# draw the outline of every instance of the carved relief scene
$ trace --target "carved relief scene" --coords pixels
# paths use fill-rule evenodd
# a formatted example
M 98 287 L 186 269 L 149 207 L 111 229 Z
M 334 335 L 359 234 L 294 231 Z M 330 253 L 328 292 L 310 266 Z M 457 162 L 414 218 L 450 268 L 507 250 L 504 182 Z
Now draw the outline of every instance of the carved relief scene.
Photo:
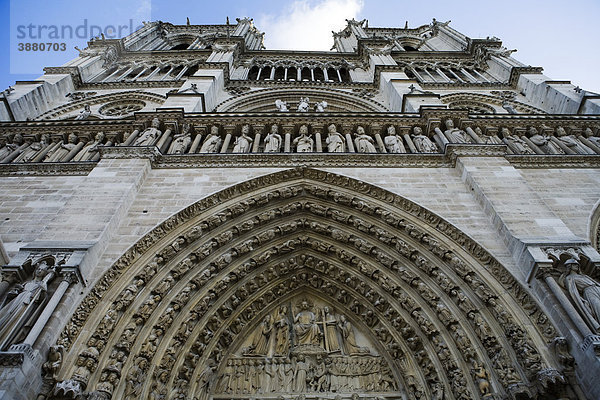
M 339 394 L 348 397 L 354 393 L 386 393 L 386 397 L 400 396 L 397 384 L 387 360 L 380 356 L 372 342 L 363 331 L 357 330 L 344 314 L 337 312 L 332 306 L 310 294 L 297 295 L 267 313 L 253 330 L 248 332 L 242 346 L 221 365 L 214 390 L 214 398 L 242 397 L 259 395 L 267 397 L 290 394 L 327 393 Z

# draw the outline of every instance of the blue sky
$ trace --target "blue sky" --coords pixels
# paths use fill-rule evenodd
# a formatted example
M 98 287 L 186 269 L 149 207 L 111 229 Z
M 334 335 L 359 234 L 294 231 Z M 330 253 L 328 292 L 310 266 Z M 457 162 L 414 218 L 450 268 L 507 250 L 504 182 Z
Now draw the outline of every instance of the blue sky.
M 67 35 L 78 28 L 80 36 L 89 35 L 92 24 L 104 29 L 121 26 L 124 34 L 145 20 L 161 20 L 181 24 L 189 17 L 193 24 L 223 23 L 228 15 L 233 22 L 235 17 L 252 16 L 259 30 L 266 31 L 266 48 L 293 48 L 301 50 L 328 50 L 332 44 L 331 31 L 343 28 L 345 18 L 368 19 L 370 26 L 400 27 L 408 20 L 411 27 L 429 23 L 433 17 L 441 21 L 452 20 L 451 26 L 472 38 L 498 36 L 507 48 L 519 50 L 513 56 L 527 64 L 544 67 L 546 75 L 555 80 L 569 80 L 587 90 L 600 92 L 600 74 L 596 73 L 600 60 L 600 42 L 597 37 L 597 22 L 600 15 L 600 0 L 547 1 L 529 0 L 506 0 L 502 2 L 430 0 L 420 3 L 403 0 L 256 0 L 252 1 L 212 0 L 104 0 L 100 1 L 64 0 L 50 2 L 29 0 L 0 0 L 0 39 L 2 55 L 0 59 L 0 87 L 4 88 L 18 80 L 31 80 L 41 75 L 43 66 L 58 66 L 77 56 L 74 46 L 85 48 L 87 39 L 76 38 L 48 39 L 50 28 L 43 28 L 41 32 L 45 43 L 65 43 L 65 51 L 18 51 L 19 43 L 38 42 L 36 28 L 43 26 L 67 27 L 60 33 Z M 29 24 L 35 27 L 28 32 Z

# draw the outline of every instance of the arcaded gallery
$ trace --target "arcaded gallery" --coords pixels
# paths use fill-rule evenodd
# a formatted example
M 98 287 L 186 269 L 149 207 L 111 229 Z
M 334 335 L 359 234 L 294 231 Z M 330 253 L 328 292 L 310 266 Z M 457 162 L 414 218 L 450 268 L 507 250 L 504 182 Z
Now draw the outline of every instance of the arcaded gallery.
M 95 38 L 76 58 L 62 66 L 48 66 L 36 81 L 20 81 L 3 93 L 0 105 L 0 398 L 13 400 L 116 399 L 185 400 L 568 400 L 600 399 L 600 97 L 518 61 L 498 38 L 470 39 L 442 20 L 416 27 L 369 27 L 366 21 L 348 20 L 345 29 L 334 33 L 332 52 L 267 50 L 263 44 L 264 35 L 249 17 L 225 25 L 179 25 L 151 21 L 124 39 Z

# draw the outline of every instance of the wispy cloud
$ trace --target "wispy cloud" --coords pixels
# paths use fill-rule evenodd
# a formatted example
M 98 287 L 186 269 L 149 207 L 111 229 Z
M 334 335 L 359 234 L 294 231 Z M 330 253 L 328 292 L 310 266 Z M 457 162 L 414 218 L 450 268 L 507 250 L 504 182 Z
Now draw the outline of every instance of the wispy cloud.
M 258 29 L 265 31 L 265 46 L 269 49 L 288 49 L 322 51 L 330 49 L 333 44 L 331 30 L 341 30 L 346 24 L 345 19 L 356 18 L 363 8 L 363 0 L 322 0 L 318 1 L 300 0 L 295 0 L 281 13 L 277 15 L 271 14 L 262 15 L 257 22 Z

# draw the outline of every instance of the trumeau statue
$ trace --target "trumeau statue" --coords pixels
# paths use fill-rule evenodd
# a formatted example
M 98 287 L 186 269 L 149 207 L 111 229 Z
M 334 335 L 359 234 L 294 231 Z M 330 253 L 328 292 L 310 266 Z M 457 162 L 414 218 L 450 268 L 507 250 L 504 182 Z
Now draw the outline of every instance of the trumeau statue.
M 576 306 L 582 316 L 593 331 L 600 334 L 600 283 L 587 275 L 581 273 L 578 260 L 570 259 L 564 263 L 568 270 L 558 279 L 567 290 L 573 302 Z
M 219 128 L 216 126 L 212 126 L 210 132 L 205 139 L 203 144 L 200 149 L 200 153 L 215 153 L 219 152 L 222 143 L 222 139 L 219 135 Z
M 445 124 L 447 129 L 444 133 L 445 135 L 451 143 L 472 143 L 468 136 L 466 132 L 462 130 L 455 127 L 454 122 L 450 119 L 446 119 Z
M 247 153 L 250 151 L 253 140 L 249 135 L 250 128 L 249 125 L 243 125 L 241 131 L 240 135 L 236 138 L 232 152 L 235 153 Z
M 102 132 L 98 132 L 95 137 L 94 141 L 89 142 L 78 152 L 72 160 L 75 161 L 84 161 L 91 160 L 94 156 L 98 154 L 98 146 L 102 145 L 106 135 Z
M 296 146 L 296 150 L 298 153 L 307 152 L 313 152 L 314 141 L 311 136 L 308 132 L 308 128 L 306 125 L 302 125 L 299 130 L 299 136 L 293 141 L 293 145 Z
M 278 133 L 278 127 L 275 123 L 271 128 L 270 132 L 266 136 L 264 140 L 265 144 L 264 152 L 268 153 L 273 152 L 279 152 L 281 147 L 282 138 Z
M 402 142 L 402 139 L 398 136 L 396 132 L 396 128 L 391 124 L 387 129 L 387 135 L 384 139 L 385 146 L 388 153 L 406 153 L 406 150 Z
M 330 124 L 328 127 L 328 135 L 326 139 L 326 143 L 328 148 L 328 152 L 332 153 L 337 152 L 345 152 L 345 146 L 344 139 L 343 135 L 337 132 L 335 124 Z
M 0 309 L 0 349 L 4 349 L 15 341 L 19 334 L 22 327 L 33 322 L 30 320 L 35 317 L 40 308 L 44 305 L 47 295 L 47 285 L 51 281 L 55 274 L 52 268 L 48 265 L 46 261 L 42 259 L 35 267 L 33 279 L 21 287 L 17 287 L 12 291 L 10 300 Z
M 358 126 L 355 134 L 357 145 L 357 152 L 362 153 L 375 153 L 377 152 L 375 147 L 373 138 L 367 134 L 362 126 Z
M 154 118 L 151 123 L 151 126 L 145 129 L 135 141 L 133 144 L 135 146 L 151 146 L 155 143 L 162 133 L 159 129 L 160 125 L 160 122 L 158 118 Z
M 422 129 L 419 127 L 413 127 L 413 133 L 411 136 L 416 149 L 422 153 L 434 153 L 438 151 L 437 147 L 428 137 L 424 135 Z
M 182 133 L 174 135 L 174 139 L 169 148 L 168 153 L 171 154 L 185 154 L 189 148 L 191 144 L 191 139 L 190 126 L 189 124 L 184 124 Z

